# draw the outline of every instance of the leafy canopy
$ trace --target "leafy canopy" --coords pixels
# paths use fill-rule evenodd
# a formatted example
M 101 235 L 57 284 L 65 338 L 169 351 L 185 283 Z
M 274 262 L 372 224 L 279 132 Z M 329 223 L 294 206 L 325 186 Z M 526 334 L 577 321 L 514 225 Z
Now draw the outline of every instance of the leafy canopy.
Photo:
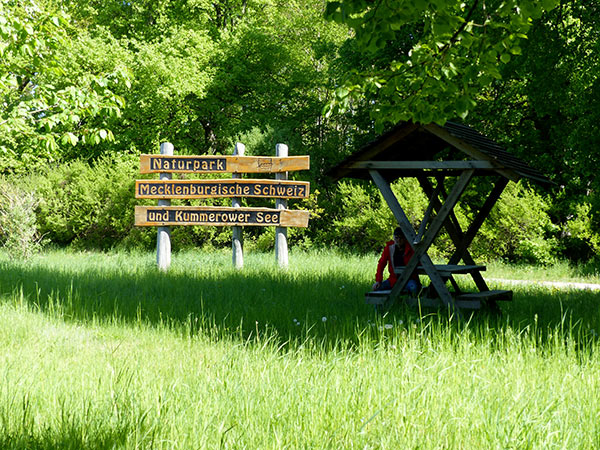
M 558 0 L 511 0 L 499 1 L 473 0 L 464 2 L 452 0 L 343 0 L 328 2 L 326 14 L 329 19 L 349 25 L 354 32 L 353 42 L 370 62 L 350 72 L 338 89 L 328 111 L 349 109 L 354 100 L 366 100 L 372 105 L 371 114 L 380 128 L 386 123 L 395 123 L 405 120 L 427 123 L 434 121 L 442 124 L 448 118 L 465 117 L 474 106 L 477 94 L 494 80 L 501 78 L 499 66 L 510 61 L 513 56 L 521 54 L 521 41 L 526 38 L 533 20 L 541 17 L 544 12 L 555 7 Z M 396 50 L 390 53 L 386 47 Z
M 112 132 L 94 122 L 97 117 L 119 117 L 125 100 L 115 93 L 115 86 L 121 83 L 129 84 L 128 74 L 125 68 L 117 66 L 105 71 L 77 71 L 78 66 L 88 64 L 74 49 L 71 38 L 78 31 L 70 27 L 68 15 L 60 10 L 53 11 L 33 0 L 18 1 L 0 0 L 0 111 L 0 153 L 3 157 L 0 170 L 14 170 L 17 159 L 26 166 L 41 160 L 54 160 L 62 153 L 61 147 L 72 147 L 81 142 L 94 145 L 113 138 Z

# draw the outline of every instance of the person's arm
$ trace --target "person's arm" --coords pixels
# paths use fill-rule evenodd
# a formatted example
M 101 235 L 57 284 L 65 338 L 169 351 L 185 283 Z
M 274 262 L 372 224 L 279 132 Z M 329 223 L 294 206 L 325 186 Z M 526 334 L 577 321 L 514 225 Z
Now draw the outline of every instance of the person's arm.
M 376 284 L 381 283 L 383 280 L 383 273 L 389 259 L 389 246 L 385 245 L 384 249 L 380 258 L 378 262 L 376 276 L 375 278 Z

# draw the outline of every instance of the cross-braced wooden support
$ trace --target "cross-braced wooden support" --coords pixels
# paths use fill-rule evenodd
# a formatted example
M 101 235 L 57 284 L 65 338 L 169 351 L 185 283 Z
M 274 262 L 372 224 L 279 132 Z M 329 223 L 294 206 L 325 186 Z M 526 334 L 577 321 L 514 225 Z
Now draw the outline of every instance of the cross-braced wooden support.
M 459 317 L 461 308 L 479 308 L 483 303 L 494 308 L 497 300 L 512 300 L 512 291 L 490 290 L 480 272 L 486 269 L 474 263 L 468 248 L 509 181 L 516 181 L 525 178 L 542 183 L 551 182 L 544 175 L 507 151 L 500 145 L 468 126 L 449 121 L 444 125 L 401 122 L 330 170 L 328 174 L 337 180 L 343 178 L 372 179 L 378 187 L 397 221 L 405 237 L 414 250 L 414 255 L 405 267 L 396 268 L 397 282 L 390 291 L 379 291 L 366 293 L 366 301 L 384 310 L 388 309 L 400 296 L 414 271 L 429 276 L 431 282 L 425 294 L 416 299 L 405 296 L 407 303 L 417 302 L 423 306 L 445 306 Z M 419 229 L 415 231 L 391 189 L 389 182 L 404 177 L 415 177 L 430 200 Z M 463 231 L 453 209 L 474 177 L 490 177 L 497 180 L 471 224 Z M 455 247 L 447 265 L 434 265 L 427 253 L 442 228 L 446 229 Z M 454 278 L 458 274 L 470 274 L 479 292 L 464 293 Z M 445 185 L 446 177 L 456 178 L 453 182 Z M 447 284 L 451 284 L 452 292 L 448 289 Z
M 448 194 L 444 186 L 444 177 L 437 177 L 437 186 L 434 188 L 428 178 L 424 176 L 418 177 L 421 187 L 431 199 L 418 232 L 416 233 L 388 183 L 379 171 L 373 169 L 368 172 L 380 190 L 390 209 L 393 213 L 405 237 L 414 250 L 414 255 L 399 274 L 397 281 L 387 298 L 383 297 L 382 308 L 389 309 L 400 296 L 414 270 L 423 271 L 432 281 L 427 295 L 437 296 L 443 305 L 458 317 L 461 317 L 460 306 L 479 306 L 482 300 L 492 307 L 496 307 L 494 297 L 509 297 L 508 291 L 490 291 L 479 271 L 485 267 L 475 265 L 468 250 L 469 246 L 508 182 L 506 178 L 500 177 L 480 210 L 466 232 L 463 232 L 453 211 L 465 190 L 473 178 L 475 169 L 462 170 L 456 182 Z M 447 265 L 435 266 L 427 253 L 443 226 L 447 230 L 456 248 Z M 463 273 L 471 275 L 480 293 L 463 294 L 453 277 L 453 273 Z M 446 288 L 447 280 L 451 283 L 454 289 L 454 295 Z M 462 260 L 467 265 L 463 266 L 456 265 Z M 432 211 L 437 213 L 430 221 Z

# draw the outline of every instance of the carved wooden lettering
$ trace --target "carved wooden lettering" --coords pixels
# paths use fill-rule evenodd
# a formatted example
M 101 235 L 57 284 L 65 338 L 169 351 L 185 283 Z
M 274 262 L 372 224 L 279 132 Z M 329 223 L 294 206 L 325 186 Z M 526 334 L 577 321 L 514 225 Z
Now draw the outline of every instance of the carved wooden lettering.
M 237 179 L 225 179 L 221 180 L 136 180 L 135 198 L 152 198 L 156 199 L 177 198 L 186 198 L 190 199 L 197 198 L 240 197 L 285 198 L 305 198 L 309 197 L 310 183 L 299 181 L 267 180 Z
M 192 206 L 169 206 L 163 207 L 135 206 L 135 225 L 140 226 L 200 225 L 223 226 L 263 226 L 308 227 L 309 212 L 302 210 L 282 210 L 263 208 L 200 207 Z
M 308 170 L 310 166 L 309 156 L 273 157 L 251 156 L 174 156 L 141 154 L 140 159 L 140 173 L 147 173 L 261 173 L 271 173 L 301 170 Z

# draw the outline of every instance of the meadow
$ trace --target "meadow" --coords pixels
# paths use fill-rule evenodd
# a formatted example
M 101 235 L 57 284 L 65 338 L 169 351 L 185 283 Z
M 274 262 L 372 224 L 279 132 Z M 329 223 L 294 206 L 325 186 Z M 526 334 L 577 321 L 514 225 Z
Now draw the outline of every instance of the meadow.
M 310 448 L 579 448 L 600 448 L 600 377 L 598 292 L 514 285 L 514 302 L 503 302 L 501 316 L 479 312 L 458 322 L 445 311 L 421 311 L 398 306 L 382 317 L 362 301 L 373 279 L 377 255 L 360 256 L 330 252 L 291 253 L 288 271 L 277 269 L 273 254 L 247 254 L 243 271 L 232 269 L 231 252 L 187 252 L 174 254 L 169 273 L 157 272 L 154 253 L 95 253 L 53 250 L 19 262 L 0 252 L 0 449 L 188 449 L 241 448 L 255 449 Z M 597 281 L 598 273 L 566 266 L 540 268 L 491 265 L 483 276 L 494 278 Z M 505 288 L 499 280 L 489 286 Z

